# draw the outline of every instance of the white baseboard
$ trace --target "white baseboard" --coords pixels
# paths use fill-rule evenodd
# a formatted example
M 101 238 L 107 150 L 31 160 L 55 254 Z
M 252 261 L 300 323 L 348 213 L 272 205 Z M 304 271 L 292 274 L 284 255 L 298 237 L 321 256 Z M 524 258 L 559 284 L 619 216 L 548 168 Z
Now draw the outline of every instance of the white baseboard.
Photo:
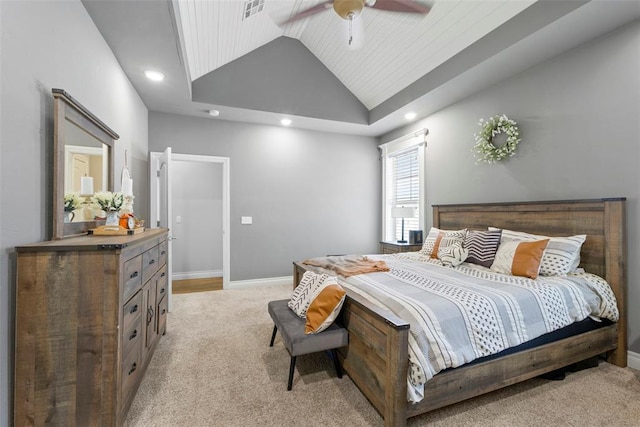
M 627 359 L 628 357 L 627 363 L 628 367 L 635 369 L 640 370 L 640 354 L 628 350 L 627 355 Z
M 286 276 L 280 277 L 248 280 L 243 280 L 231 281 L 225 289 L 237 289 L 253 287 L 260 286 L 270 286 L 283 285 L 287 284 L 292 286 L 293 280 L 293 276 Z
M 223 277 L 223 270 L 211 270 L 209 271 L 182 272 L 175 273 L 175 271 L 172 275 L 172 280 L 202 279 L 204 278 Z

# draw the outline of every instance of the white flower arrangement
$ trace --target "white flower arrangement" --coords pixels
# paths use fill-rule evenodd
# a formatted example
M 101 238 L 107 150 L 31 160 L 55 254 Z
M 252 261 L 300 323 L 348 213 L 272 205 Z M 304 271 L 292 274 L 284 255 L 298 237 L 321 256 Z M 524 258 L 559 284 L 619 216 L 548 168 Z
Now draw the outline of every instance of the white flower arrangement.
M 120 210 L 124 202 L 124 198 L 123 193 L 119 192 L 102 191 L 95 193 L 92 197 L 91 202 L 105 212 L 116 211 Z
M 82 197 L 76 192 L 69 193 L 64 193 L 64 212 L 72 212 L 78 208 L 82 205 L 84 201 Z
M 491 163 L 495 163 L 514 155 L 518 144 L 521 140 L 519 137 L 519 131 L 516 122 L 508 118 L 505 114 L 490 117 L 487 121 L 480 119 L 479 124 L 482 127 L 480 133 L 474 135 L 476 143 L 473 147 L 476 153 L 475 155 L 477 162 Z M 502 133 L 506 134 L 506 143 L 500 147 L 496 147 L 493 143 L 495 136 Z

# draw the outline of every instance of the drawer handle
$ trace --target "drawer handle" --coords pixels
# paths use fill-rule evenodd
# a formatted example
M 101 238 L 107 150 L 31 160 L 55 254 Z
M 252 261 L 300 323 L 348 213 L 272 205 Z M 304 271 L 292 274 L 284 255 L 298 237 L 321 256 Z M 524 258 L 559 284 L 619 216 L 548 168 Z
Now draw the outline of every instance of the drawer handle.
M 163 294 L 165 292 L 165 288 L 161 288 L 160 293 L 161 294 Z
M 165 249 L 164 251 L 163 249 L 161 252 L 161 255 L 165 255 L 166 253 Z
M 151 259 L 149 262 L 149 265 L 151 265 L 155 263 L 155 259 Z
M 129 338 L 129 340 L 130 340 L 134 339 L 137 335 L 137 329 L 133 331 Z
M 128 373 L 128 375 L 131 375 L 137 368 L 137 364 L 134 362 L 130 369 Z
M 147 317 L 147 323 L 150 323 L 154 316 L 154 311 L 152 307 L 148 308 Z
M 138 274 L 138 271 L 133 272 L 130 276 L 130 279 L 132 279 L 138 276 L 139 272 Z
M 166 313 L 166 309 L 163 309 L 161 315 L 164 315 Z
M 138 311 L 138 304 L 137 304 L 135 305 L 131 308 L 131 309 L 129 313 L 132 314 Z
M 160 274 L 162 275 L 159 277 L 162 277 L 160 278 L 165 277 L 166 273 L 164 272 Z

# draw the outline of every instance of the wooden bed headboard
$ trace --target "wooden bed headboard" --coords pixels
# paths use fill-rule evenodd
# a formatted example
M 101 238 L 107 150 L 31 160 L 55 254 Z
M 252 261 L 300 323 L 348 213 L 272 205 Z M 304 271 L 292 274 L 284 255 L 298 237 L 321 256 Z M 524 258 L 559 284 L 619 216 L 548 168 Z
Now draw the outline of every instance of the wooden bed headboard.
M 618 355 L 623 352 L 626 359 L 626 227 L 625 208 L 626 198 L 608 198 L 591 200 L 496 203 L 443 205 L 433 205 L 433 227 L 447 230 L 467 228 L 472 229 L 485 229 L 489 226 L 549 236 L 565 236 L 581 234 L 588 235 L 581 249 L 581 267 L 589 272 L 605 278 L 612 288 L 616 296 L 620 313 L 618 336 Z

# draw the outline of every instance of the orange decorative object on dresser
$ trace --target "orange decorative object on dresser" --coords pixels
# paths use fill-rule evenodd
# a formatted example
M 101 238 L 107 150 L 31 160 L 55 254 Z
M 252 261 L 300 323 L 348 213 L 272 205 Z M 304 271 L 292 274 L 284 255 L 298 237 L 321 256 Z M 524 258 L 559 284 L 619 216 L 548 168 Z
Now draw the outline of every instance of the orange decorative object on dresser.
M 130 213 L 126 213 L 122 215 L 121 214 L 119 221 L 119 225 L 120 227 L 125 229 L 129 229 L 128 222 L 129 217 L 133 217 L 134 215 Z

